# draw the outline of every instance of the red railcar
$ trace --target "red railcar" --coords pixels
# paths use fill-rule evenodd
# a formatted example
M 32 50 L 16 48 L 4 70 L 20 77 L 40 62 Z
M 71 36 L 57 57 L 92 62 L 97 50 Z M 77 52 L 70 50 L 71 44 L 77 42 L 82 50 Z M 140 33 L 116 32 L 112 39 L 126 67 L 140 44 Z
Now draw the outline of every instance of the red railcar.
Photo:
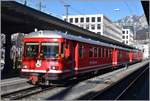
M 26 36 L 23 41 L 24 41 L 24 50 L 22 60 L 21 76 L 23 76 L 27 77 L 31 80 L 33 84 L 40 82 L 49 82 L 62 80 L 66 80 L 71 78 L 76 77 L 81 74 L 87 73 L 89 72 L 98 71 L 105 68 L 110 68 L 115 67 L 136 61 L 140 61 L 142 57 L 142 53 L 140 51 L 126 48 L 102 42 L 71 35 L 60 32 L 54 31 L 39 31 L 37 32 L 33 32 Z

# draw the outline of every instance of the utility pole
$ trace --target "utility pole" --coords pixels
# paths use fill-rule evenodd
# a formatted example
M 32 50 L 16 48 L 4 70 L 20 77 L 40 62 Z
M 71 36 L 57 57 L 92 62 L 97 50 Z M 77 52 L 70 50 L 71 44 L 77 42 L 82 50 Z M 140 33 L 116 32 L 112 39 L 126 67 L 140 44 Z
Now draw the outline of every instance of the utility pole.
M 39 0 L 39 9 L 41 12 L 42 5 L 41 0 Z
M 27 0 L 25 0 L 24 3 L 25 7 L 27 4 Z
M 64 5 L 64 6 L 66 9 L 66 22 L 68 22 L 68 7 L 69 9 L 70 5 Z
M 40 0 L 39 1 L 37 6 L 39 11 L 42 11 L 42 8 L 45 8 L 46 6 L 42 4 L 43 3 L 41 2 L 45 0 Z

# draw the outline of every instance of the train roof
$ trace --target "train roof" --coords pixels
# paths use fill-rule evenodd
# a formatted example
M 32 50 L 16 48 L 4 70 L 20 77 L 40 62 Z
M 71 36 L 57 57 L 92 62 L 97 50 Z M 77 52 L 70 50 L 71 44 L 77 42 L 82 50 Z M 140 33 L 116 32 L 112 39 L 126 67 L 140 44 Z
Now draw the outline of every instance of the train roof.
M 80 36 L 72 35 L 70 33 L 66 33 L 58 31 L 43 30 L 42 31 L 38 31 L 29 33 L 25 38 L 35 38 L 39 37 L 44 38 L 63 38 L 73 40 L 82 42 L 92 44 L 106 46 L 114 48 L 119 48 L 120 49 L 127 50 L 130 51 L 128 50 L 132 49 L 136 51 L 137 49 L 129 48 L 113 44 L 104 42 L 102 41 L 93 40 L 89 38 L 85 38 Z

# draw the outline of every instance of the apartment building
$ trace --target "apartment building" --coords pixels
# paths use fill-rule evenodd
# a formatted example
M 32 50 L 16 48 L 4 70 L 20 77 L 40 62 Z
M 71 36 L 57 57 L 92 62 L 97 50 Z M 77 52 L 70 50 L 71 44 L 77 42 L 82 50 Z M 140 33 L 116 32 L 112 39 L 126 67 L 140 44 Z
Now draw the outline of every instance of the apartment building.
M 122 39 L 123 43 L 124 43 L 128 45 L 133 45 L 134 44 L 133 35 L 134 31 L 133 26 L 123 26 L 122 31 Z
M 66 20 L 66 16 L 63 16 L 63 20 L 64 20 L 68 22 L 83 28 L 93 32 L 95 32 L 95 34 L 97 34 L 105 36 L 120 42 L 122 42 L 122 28 L 118 26 L 115 24 L 105 16 L 102 14 L 93 14 L 89 15 L 69 15 L 67 20 Z

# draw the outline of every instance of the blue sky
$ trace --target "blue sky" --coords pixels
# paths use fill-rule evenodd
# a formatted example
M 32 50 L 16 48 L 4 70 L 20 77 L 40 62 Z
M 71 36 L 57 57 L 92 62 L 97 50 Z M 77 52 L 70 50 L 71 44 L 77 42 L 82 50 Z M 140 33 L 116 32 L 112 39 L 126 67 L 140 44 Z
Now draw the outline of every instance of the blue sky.
M 61 18 L 61 16 L 65 15 L 65 9 L 64 5 L 68 4 L 70 5 L 69 10 L 69 15 L 74 15 L 95 14 L 101 14 L 101 13 L 107 16 L 110 20 L 114 21 L 122 18 L 126 16 L 134 15 L 138 15 L 139 16 L 143 14 L 145 14 L 144 13 L 140 0 L 27 0 L 27 5 L 37 9 L 39 9 L 39 1 L 42 1 L 42 11 L 50 14 L 57 17 Z M 22 3 L 25 1 L 23 0 L 17 0 L 17 1 Z M 115 10 L 113 9 L 118 9 L 120 10 Z

